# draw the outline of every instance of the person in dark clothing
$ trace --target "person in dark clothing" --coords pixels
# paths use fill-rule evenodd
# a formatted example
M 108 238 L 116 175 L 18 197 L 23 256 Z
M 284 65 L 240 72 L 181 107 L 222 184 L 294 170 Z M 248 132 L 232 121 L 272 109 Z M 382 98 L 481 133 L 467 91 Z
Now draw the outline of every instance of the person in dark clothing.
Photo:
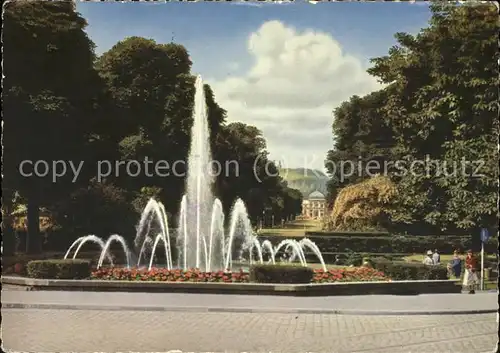
M 457 250 L 455 250 L 453 256 L 453 257 L 449 264 L 449 269 L 451 273 L 454 277 L 459 278 L 461 274 L 462 270 L 462 259 L 461 259 Z

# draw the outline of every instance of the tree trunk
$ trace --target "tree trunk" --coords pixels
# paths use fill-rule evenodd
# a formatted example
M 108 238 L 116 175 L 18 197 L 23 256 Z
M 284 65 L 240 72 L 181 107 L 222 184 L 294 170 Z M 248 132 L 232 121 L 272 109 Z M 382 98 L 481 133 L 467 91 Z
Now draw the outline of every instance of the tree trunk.
M 2 190 L 4 191 L 2 199 L 3 216 L 2 225 L 1 223 L 2 229 L 3 239 L 2 243 L 3 247 L 3 256 L 10 256 L 14 254 L 15 250 L 16 242 L 15 235 L 12 224 L 13 220 L 12 215 L 13 210 L 12 193 L 8 190 Z
M 40 212 L 38 199 L 35 197 L 29 197 L 27 207 L 27 229 L 28 231 L 26 245 L 26 253 L 31 254 L 37 254 L 41 252 L 41 243 L 40 222 L 39 218 Z

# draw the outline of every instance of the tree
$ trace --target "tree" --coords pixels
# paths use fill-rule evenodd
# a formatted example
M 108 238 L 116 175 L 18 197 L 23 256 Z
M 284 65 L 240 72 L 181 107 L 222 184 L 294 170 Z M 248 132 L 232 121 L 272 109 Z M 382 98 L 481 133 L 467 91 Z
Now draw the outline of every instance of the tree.
M 498 75 L 497 20 L 496 7 L 485 4 L 473 6 L 435 3 L 431 7 L 433 15 L 429 26 L 415 36 L 405 33 L 396 33 L 397 45 L 391 48 L 386 56 L 372 59 L 373 67 L 368 71 L 387 85 L 384 89 L 362 98 L 353 97 L 335 111 L 334 134 L 337 141 L 327 157 L 331 161 L 350 160 L 358 154 L 364 162 L 378 153 L 384 161 L 392 162 L 383 173 L 389 175 L 397 188 L 391 214 L 391 225 L 400 230 L 424 232 L 477 232 L 480 227 L 497 228 L 498 152 L 496 147 L 499 130 L 497 116 Z M 363 173 L 341 180 L 331 171 L 330 193 L 334 195 L 339 189 L 364 179 Z M 371 143 L 376 135 L 384 135 L 383 143 L 379 145 Z
M 100 75 L 105 82 L 110 99 L 109 109 L 111 113 L 105 129 L 116 126 L 107 136 L 116 146 L 117 158 L 123 161 L 144 161 L 147 157 L 153 166 L 160 160 L 167 161 L 170 167 L 177 161 L 186 161 L 189 145 L 189 134 L 192 123 L 192 110 L 194 95 L 194 77 L 190 75 L 191 62 L 187 50 L 182 46 L 174 43 L 159 44 L 152 40 L 139 37 L 131 37 L 120 41 L 98 59 L 97 66 Z M 131 192 L 136 193 L 145 186 L 162 188 L 161 196 L 171 201 L 165 205 L 172 213 L 178 206 L 185 179 L 172 172 L 164 172 L 170 175 L 157 175 L 154 170 L 149 171 L 153 176 L 146 175 L 143 169 L 138 176 L 130 177 L 123 169 L 118 177 L 113 178 L 113 182 Z M 185 170 L 177 165 L 176 174 L 183 174 Z
M 3 161 L 4 187 L 10 190 L 17 190 L 27 198 L 28 206 L 29 252 L 40 252 L 41 242 L 39 228 L 39 208 L 66 194 L 75 186 L 69 173 L 54 183 L 50 173 L 45 177 L 20 177 L 19 167 L 22 161 L 55 160 L 73 161 L 76 165 L 87 158 L 85 151 L 95 100 L 95 93 L 99 80 L 93 68 L 94 54 L 93 45 L 84 31 L 87 22 L 75 11 L 74 3 L 67 1 L 54 2 L 10 1 L 4 8 L 4 102 L 4 157 Z
M 356 183 L 378 174 L 385 172 L 385 167 L 391 158 L 391 149 L 394 145 L 393 131 L 381 109 L 385 106 L 389 94 L 387 90 L 380 90 L 372 93 L 364 97 L 354 96 L 334 110 L 334 121 L 332 125 L 332 129 L 335 142 L 334 149 L 328 151 L 325 166 L 331 178 L 327 184 L 328 192 L 328 203 L 332 206 L 338 192 L 342 187 Z
M 498 188 L 498 154 L 496 146 L 498 138 L 497 101 L 498 74 L 497 25 L 496 8 L 490 5 L 462 6 L 446 4 L 433 4 L 431 26 L 414 37 L 407 34 L 397 34 L 400 46 L 393 48 L 388 56 L 375 59 L 371 73 L 388 82 L 393 80 L 394 94 L 385 110 L 398 141 L 397 153 L 409 161 L 429 159 L 438 160 L 430 168 L 430 172 L 410 173 L 395 177 L 400 190 L 398 203 L 401 211 L 394 219 L 411 222 L 418 218 L 441 230 L 451 230 L 462 229 L 471 231 L 482 226 L 493 227 L 497 222 L 496 192 Z M 472 176 L 478 160 L 482 160 L 481 176 Z
M 123 236 L 127 239 L 133 239 L 135 235 L 136 213 L 132 204 L 129 202 L 126 191 L 112 184 L 104 182 L 99 182 L 95 179 L 90 181 L 89 185 L 78 189 L 74 191 L 59 210 L 57 217 L 59 225 L 68 233 L 73 236 L 65 239 L 66 243 L 64 248 L 68 247 L 77 237 L 92 234 L 105 238 L 113 234 L 119 234 Z

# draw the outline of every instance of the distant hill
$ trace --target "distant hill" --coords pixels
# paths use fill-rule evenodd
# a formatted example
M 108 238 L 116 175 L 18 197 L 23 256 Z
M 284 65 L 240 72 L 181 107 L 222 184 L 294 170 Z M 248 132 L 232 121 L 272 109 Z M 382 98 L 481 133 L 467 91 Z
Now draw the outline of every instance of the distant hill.
M 280 174 L 287 182 L 289 187 L 299 190 L 305 199 L 312 192 L 317 190 L 326 195 L 327 191 L 326 183 L 329 179 L 327 175 L 321 171 L 317 170 L 301 168 L 283 168 L 280 170 Z

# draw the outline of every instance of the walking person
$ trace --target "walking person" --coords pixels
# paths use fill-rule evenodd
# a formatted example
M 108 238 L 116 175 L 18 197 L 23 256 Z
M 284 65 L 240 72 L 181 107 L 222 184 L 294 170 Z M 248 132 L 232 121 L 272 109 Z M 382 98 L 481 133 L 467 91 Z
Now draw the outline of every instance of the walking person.
M 472 250 L 468 250 L 467 255 L 465 261 L 465 271 L 463 285 L 464 288 L 469 290 L 469 294 L 475 294 L 475 288 L 478 282 L 477 265 L 477 260 L 473 254 Z

